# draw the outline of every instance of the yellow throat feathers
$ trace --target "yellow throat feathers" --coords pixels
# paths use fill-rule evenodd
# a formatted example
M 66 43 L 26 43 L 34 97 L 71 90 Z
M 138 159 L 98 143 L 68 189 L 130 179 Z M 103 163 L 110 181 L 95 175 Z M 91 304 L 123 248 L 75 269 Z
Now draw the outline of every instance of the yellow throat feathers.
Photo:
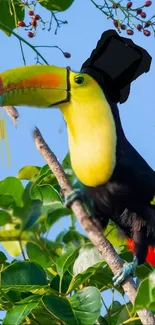
M 102 90 L 95 80 L 88 76 L 89 80 L 83 87 L 73 87 L 71 82 L 71 101 L 63 106 L 61 110 L 67 123 L 68 129 L 69 147 L 72 167 L 79 180 L 85 185 L 94 187 L 106 183 L 110 178 L 114 169 L 116 161 L 116 133 L 115 124 L 110 106 L 107 101 Z

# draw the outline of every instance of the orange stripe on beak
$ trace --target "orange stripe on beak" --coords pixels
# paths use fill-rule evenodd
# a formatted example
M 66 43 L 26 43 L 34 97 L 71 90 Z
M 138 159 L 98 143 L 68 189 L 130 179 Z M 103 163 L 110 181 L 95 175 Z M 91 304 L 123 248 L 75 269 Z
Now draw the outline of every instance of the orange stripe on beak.
M 52 74 L 47 73 L 40 75 L 29 78 L 24 80 L 17 84 L 11 84 L 11 83 L 5 88 L 3 88 L 3 83 L 1 77 L 0 80 L 0 95 L 1 95 L 10 90 L 18 89 L 23 88 L 21 89 L 28 88 L 32 88 L 30 87 L 37 88 L 50 88 L 57 88 L 60 86 L 61 82 L 61 78 L 59 75 L 55 74 Z
M 46 73 L 44 74 L 32 77 L 28 79 L 24 80 L 17 85 L 16 84 L 16 88 L 26 88 L 30 87 L 45 88 L 57 88 L 59 87 L 61 83 L 61 79 L 59 75 L 57 74 L 52 74 Z

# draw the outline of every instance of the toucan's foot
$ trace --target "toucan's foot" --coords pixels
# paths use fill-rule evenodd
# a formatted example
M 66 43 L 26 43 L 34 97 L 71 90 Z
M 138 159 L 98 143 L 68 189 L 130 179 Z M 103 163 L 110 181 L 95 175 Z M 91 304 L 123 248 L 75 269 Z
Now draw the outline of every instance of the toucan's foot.
M 113 277 L 114 284 L 115 286 L 119 285 L 130 275 L 136 276 L 135 275 L 136 267 L 138 263 L 137 257 L 135 257 L 133 261 L 134 262 L 128 263 L 126 263 L 119 272 L 118 274 Z
M 70 206 L 74 201 L 74 200 L 78 199 L 82 200 L 83 199 L 83 195 L 80 189 L 74 189 L 70 194 L 65 197 L 64 203 L 66 207 L 70 207 Z

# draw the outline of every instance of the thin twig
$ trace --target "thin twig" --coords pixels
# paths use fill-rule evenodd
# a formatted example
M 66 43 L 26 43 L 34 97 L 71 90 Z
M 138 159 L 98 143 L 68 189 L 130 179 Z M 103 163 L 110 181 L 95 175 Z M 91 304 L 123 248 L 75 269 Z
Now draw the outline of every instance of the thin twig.
M 104 237 L 102 233 L 102 229 L 96 224 L 93 221 L 90 217 L 86 212 L 82 205 L 80 200 L 76 200 L 70 205 L 75 215 L 86 232 L 88 237 L 97 249 L 111 269 L 115 276 L 119 270 L 123 267 L 123 262 L 109 241 Z M 34 139 L 36 146 L 38 150 L 46 161 L 56 178 L 65 195 L 71 194 L 72 188 L 64 172 L 62 167 L 54 154 L 50 149 L 44 140 L 38 128 L 34 129 Z M 122 286 L 125 292 L 128 296 L 133 305 L 137 294 L 135 283 L 130 275 L 124 282 Z M 137 312 L 143 325 L 149 324 L 150 325 L 155 325 L 155 319 L 151 311 L 144 309 Z
M 7 31 L 11 34 L 15 36 L 16 38 L 24 43 L 34 51 L 43 61 L 46 65 L 50 65 L 48 63 L 38 50 L 36 50 L 36 48 L 23 38 L 8 27 L 1 22 L 0 23 L 0 27 L 3 27 L 1 28 Z
M 21 51 L 24 64 L 26 67 L 26 61 L 23 49 L 22 41 L 20 40 L 19 39 L 20 45 L 20 47 Z
M 133 8 L 130 8 L 130 10 L 125 6 L 121 5 L 121 1 L 108 0 L 109 3 L 105 0 L 104 1 L 104 5 L 100 5 L 95 2 L 97 1 L 91 0 L 90 0 L 97 9 L 105 15 L 107 16 L 107 19 L 117 20 L 118 26 L 119 27 L 116 27 L 119 32 L 121 32 L 121 24 L 124 24 L 126 21 L 127 26 L 131 28 L 133 31 L 134 27 L 136 30 L 136 25 L 137 23 L 141 23 L 143 29 L 145 27 L 145 23 L 148 21 L 151 21 L 150 25 L 155 35 L 155 21 L 153 21 L 154 15 L 148 19 L 142 18 L 138 15 L 137 16 L 137 11 L 140 7 L 140 9 L 146 8 L 145 5 Z M 124 17 L 123 18 L 119 18 L 119 13 L 121 12 Z M 112 4 L 110 5 L 109 5 L 110 2 Z

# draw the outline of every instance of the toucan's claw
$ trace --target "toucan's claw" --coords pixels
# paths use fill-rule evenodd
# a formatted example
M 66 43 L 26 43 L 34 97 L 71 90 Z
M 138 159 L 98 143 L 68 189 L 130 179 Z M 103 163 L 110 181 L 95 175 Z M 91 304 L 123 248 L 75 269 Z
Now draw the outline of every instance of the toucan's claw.
M 118 274 L 115 275 L 112 280 L 114 281 L 114 285 L 116 286 L 121 284 L 121 283 L 125 281 L 128 276 L 131 275 L 135 276 L 136 267 L 138 263 L 138 261 L 136 257 L 135 257 L 133 261 L 134 262 L 128 263 L 126 263 L 118 273 Z
M 66 196 L 64 200 L 64 204 L 66 207 L 70 207 L 71 204 L 77 199 L 78 199 L 82 200 L 83 198 L 83 197 L 82 193 L 80 189 L 74 189 L 70 194 Z

